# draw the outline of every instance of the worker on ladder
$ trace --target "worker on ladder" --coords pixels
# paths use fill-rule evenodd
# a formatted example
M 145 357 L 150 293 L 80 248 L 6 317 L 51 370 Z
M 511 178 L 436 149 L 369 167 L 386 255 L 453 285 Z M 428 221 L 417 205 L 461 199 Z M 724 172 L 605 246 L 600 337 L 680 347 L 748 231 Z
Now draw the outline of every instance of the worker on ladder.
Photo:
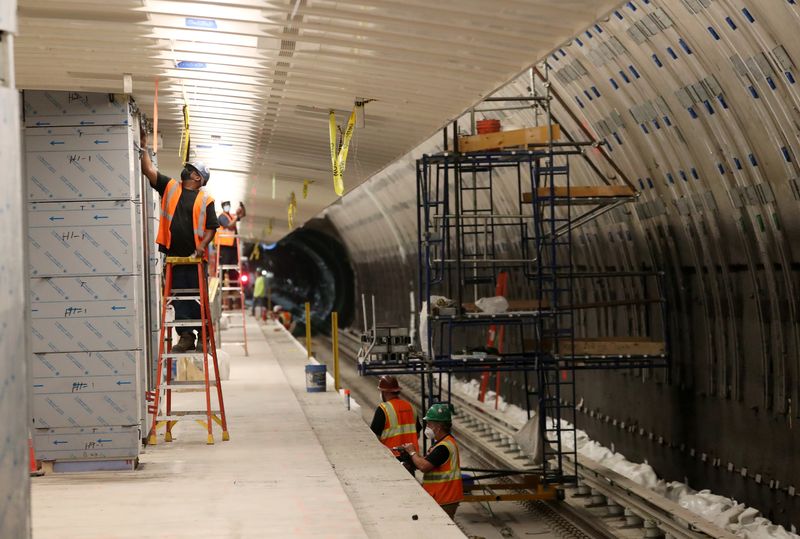
M 426 421 L 425 437 L 433 443 L 425 457 L 420 456 L 416 447 L 410 443 L 403 444 L 402 448 L 410 457 L 415 467 L 423 472 L 422 486 L 427 491 L 449 516 L 453 518 L 458 506 L 463 499 L 463 484 L 461 474 L 459 449 L 456 441 L 451 433 L 452 421 L 452 406 L 448 403 L 438 403 L 432 405 L 423 419 Z
M 188 257 L 201 258 L 207 263 L 207 249 L 219 227 L 213 199 L 202 187 L 210 180 L 210 170 L 200 161 L 186 162 L 179 181 L 159 173 L 152 163 L 147 147 L 147 134 L 142 131 L 140 153 L 142 173 L 146 176 L 150 184 L 161 195 L 161 214 L 156 242 L 160 245 L 158 249 L 169 257 Z M 174 267 L 172 284 L 175 289 L 199 289 L 197 269 L 192 266 L 180 265 Z M 201 336 L 200 327 L 178 327 L 179 342 L 171 348 L 175 354 L 195 350 L 195 331 Z M 195 301 L 174 301 L 175 320 L 200 320 L 200 305 Z
M 405 444 L 411 444 L 417 453 L 419 449 L 419 433 L 421 429 L 421 425 L 414 407 L 407 400 L 400 398 L 401 388 L 395 376 L 385 375 L 380 377 L 378 387 L 381 393 L 382 401 L 375 410 L 370 428 L 384 445 L 391 450 L 394 456 L 398 458 L 412 475 L 416 469 L 406 453 L 397 449 Z
M 240 202 L 235 214 L 231 214 L 231 201 L 225 201 L 221 203 L 222 212 L 218 217 L 220 228 L 215 238 L 215 244 L 218 251 L 218 262 L 219 266 L 235 266 L 239 267 L 240 261 L 238 233 L 238 222 L 242 220 L 246 214 L 245 206 Z M 223 280 L 227 276 L 230 281 L 234 281 L 240 277 L 238 269 L 224 269 L 218 273 Z M 232 310 L 232 298 L 228 298 L 229 303 L 228 308 Z

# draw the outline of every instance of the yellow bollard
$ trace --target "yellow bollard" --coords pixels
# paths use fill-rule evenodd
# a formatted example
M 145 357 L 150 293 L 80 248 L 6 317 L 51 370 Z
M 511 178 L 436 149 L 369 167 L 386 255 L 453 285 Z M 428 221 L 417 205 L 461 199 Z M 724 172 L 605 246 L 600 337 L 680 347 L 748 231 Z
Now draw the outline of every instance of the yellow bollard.
M 311 314 L 310 303 L 306 301 L 305 306 L 306 335 L 306 343 L 307 353 L 309 360 L 312 356 L 311 333 Z
M 338 336 L 338 313 L 334 311 L 332 314 L 332 337 L 333 359 L 334 363 L 333 367 L 334 373 L 334 383 L 337 393 L 340 389 L 339 353 Z

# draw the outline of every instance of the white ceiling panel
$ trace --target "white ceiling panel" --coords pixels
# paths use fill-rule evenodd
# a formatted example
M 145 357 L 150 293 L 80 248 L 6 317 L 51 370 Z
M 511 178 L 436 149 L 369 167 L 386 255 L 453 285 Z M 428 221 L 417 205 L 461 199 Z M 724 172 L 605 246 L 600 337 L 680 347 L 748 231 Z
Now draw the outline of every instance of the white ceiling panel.
M 141 108 L 152 117 L 155 81 L 159 80 L 159 128 L 164 141 L 159 157 L 163 171 L 176 176 L 184 94 L 190 105 L 193 153 L 212 167 L 211 189 L 218 198 L 243 201 L 250 206 L 242 233 L 262 237 L 272 221 L 272 241 L 287 232 L 287 201 L 295 191 L 299 225 L 338 199 L 332 187 L 328 133 L 328 110 L 335 109 L 340 126 L 344 124 L 356 98 L 374 100 L 366 105 L 366 128 L 355 130 L 345 175 L 346 189 L 351 189 L 425 139 L 446 122 L 622 2 L 609 0 L 261 0 L 76 0 L 68 2 L 48 0 L 19 0 L 19 36 L 16 41 L 17 84 L 20 88 L 121 92 L 123 73 L 133 74 L 134 95 Z M 303 180 L 313 180 L 307 200 L 302 198 Z

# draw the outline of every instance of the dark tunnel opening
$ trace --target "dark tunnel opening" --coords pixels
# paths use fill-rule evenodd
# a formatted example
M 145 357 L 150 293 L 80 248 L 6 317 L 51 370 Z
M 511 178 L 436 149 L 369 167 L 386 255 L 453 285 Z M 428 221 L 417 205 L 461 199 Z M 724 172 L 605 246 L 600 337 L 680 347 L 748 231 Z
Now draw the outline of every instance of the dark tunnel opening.
M 346 327 L 352 322 L 354 315 L 354 291 L 355 281 L 348 254 L 335 229 L 325 219 L 316 219 L 274 243 L 263 243 L 249 245 L 245 251 L 250 271 L 257 275 L 264 269 L 267 273 L 267 281 L 272 305 L 279 305 L 290 311 L 295 322 L 292 332 L 297 336 L 305 333 L 305 302 L 310 302 L 312 329 L 314 333 L 330 334 L 332 312 L 338 312 L 340 327 Z

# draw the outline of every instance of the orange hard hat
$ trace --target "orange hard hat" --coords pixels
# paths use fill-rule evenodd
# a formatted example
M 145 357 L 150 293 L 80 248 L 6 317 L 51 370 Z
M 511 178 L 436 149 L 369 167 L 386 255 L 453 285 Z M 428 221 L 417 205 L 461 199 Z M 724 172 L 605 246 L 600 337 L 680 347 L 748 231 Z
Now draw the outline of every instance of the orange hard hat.
M 379 382 L 378 387 L 382 392 L 399 393 L 401 390 L 399 384 L 395 376 L 388 375 L 384 375 L 379 378 Z

